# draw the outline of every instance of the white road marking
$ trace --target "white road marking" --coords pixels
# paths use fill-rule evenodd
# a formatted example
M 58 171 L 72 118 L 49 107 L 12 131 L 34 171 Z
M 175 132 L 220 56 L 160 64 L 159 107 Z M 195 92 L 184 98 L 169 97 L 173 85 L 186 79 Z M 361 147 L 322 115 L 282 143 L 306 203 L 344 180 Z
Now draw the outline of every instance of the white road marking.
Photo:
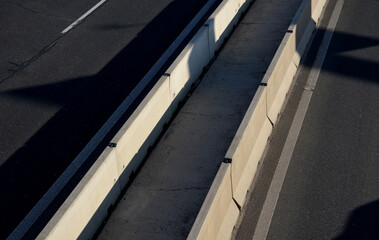
M 82 21 L 98 8 L 108 0 L 102 0 L 94 6 L 83 15 L 70 25 L 61 32 L 62 34 L 66 34 L 68 32 Z
M 85 147 L 44 195 L 21 222 L 8 237 L 7 240 L 14 240 L 22 239 L 57 196 L 77 172 L 78 170 L 95 150 L 104 139 L 108 135 L 115 124 L 120 121 L 121 118 L 140 95 L 143 91 L 152 81 L 162 67 L 166 64 L 169 59 L 189 35 L 200 21 L 218 0 L 208 0 L 207 2 L 164 53 L 142 79 L 106 122 Z
M 332 36 L 344 3 L 344 0 L 339 0 L 336 4 L 320 47 L 305 87 L 296 113 L 292 123 L 277 166 L 274 175 L 273 179 L 269 188 L 267 196 L 261 211 L 253 237 L 253 240 L 263 240 L 267 238 L 272 219 L 287 171 L 304 119 L 312 96 L 313 90 L 316 85 Z

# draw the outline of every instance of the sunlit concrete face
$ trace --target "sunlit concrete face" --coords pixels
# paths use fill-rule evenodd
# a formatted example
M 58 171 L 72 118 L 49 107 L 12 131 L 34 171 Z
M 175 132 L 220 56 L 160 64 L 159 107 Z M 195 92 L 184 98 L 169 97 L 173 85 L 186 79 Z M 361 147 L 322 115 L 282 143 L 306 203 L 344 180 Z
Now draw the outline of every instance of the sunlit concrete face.
M 4 218 L 1 219 L 2 229 L 0 235 L 4 237 L 12 231 L 95 134 L 98 130 L 188 23 L 207 1 L 173 1 L 169 0 L 149 1 L 119 1 L 105 2 L 70 31 L 62 33 L 65 28 L 69 26 L 99 2 L 91 0 L 87 1 L 33 2 L 2 2 L 0 8 L 1 15 L 0 24 L 2 31 L 0 38 L 2 49 L 0 56 L 0 146 L 0 188 L 3 192 L 0 207 Z

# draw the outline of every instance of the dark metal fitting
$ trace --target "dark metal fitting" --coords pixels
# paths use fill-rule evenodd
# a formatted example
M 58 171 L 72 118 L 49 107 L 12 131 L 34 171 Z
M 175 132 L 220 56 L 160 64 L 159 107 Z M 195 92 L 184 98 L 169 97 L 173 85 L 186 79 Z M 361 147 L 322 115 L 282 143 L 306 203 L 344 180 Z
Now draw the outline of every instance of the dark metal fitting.
M 112 142 L 108 144 L 108 147 L 113 148 L 115 148 L 117 145 L 117 143 L 112 143 Z

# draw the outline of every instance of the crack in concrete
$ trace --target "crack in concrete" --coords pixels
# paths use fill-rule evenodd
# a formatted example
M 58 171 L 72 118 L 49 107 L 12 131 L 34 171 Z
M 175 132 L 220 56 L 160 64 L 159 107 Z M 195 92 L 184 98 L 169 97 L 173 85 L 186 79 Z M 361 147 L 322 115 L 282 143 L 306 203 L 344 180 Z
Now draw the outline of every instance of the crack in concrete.
M 27 11 L 31 12 L 35 14 L 41 15 L 49 17 L 53 17 L 61 20 L 68 21 L 73 21 L 73 19 L 68 18 L 55 15 L 45 13 L 37 11 L 21 5 L 18 3 L 12 3 L 16 6 Z
M 8 80 L 13 77 L 20 71 L 24 69 L 37 60 L 42 56 L 49 51 L 55 46 L 57 42 L 62 36 L 60 36 L 47 45 L 35 55 L 29 59 L 19 64 L 13 62 L 9 62 L 9 64 L 11 64 L 17 67 L 16 69 L 8 69 L 11 73 L 10 75 L 1 80 L 0 79 L 0 84 Z
M 29 59 L 19 64 L 11 61 L 7 62 L 10 64 L 16 66 L 16 69 L 9 68 L 7 69 L 10 73 L 8 76 L 0 80 L 0 84 L 12 78 L 20 71 L 26 68 L 46 53 L 50 51 L 56 44 L 60 38 L 61 38 L 66 34 L 61 34 L 60 36 L 56 38 L 40 50 L 37 54 L 33 56 Z M 61 16 L 56 16 L 43 13 L 28 8 L 21 5 L 17 3 L 12 3 L 16 6 L 25 10 L 33 13 L 61 19 L 68 21 L 73 21 L 72 19 L 60 17 Z M 79 25 L 83 23 L 85 20 L 79 23 Z

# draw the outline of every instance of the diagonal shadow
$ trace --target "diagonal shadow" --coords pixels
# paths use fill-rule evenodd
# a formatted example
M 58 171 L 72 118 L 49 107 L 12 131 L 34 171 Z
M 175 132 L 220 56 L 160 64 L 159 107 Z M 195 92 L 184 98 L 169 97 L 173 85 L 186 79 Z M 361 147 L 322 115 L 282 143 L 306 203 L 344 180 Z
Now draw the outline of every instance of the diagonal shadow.
M 355 51 L 379 46 L 379 39 L 367 36 L 360 36 L 344 32 L 334 31 L 333 34 L 333 39 L 330 46 L 324 63 L 322 69 L 325 71 L 336 74 L 359 79 L 363 81 L 378 81 L 379 69 L 379 62 L 375 61 L 375 59 L 362 59 L 361 57 L 357 57 L 352 53 Z M 308 67 L 313 67 L 312 61 L 304 61 L 303 64 Z M 322 36 L 329 30 L 324 29 L 319 29 L 318 34 Z M 339 44 L 332 44 L 337 43 Z
M 333 240 L 354 240 L 358 239 L 363 240 L 373 240 L 378 239 L 379 233 L 379 200 L 377 200 L 362 206 L 354 210 L 351 214 L 347 223 L 344 231 L 341 235 Z
M 361 59 L 351 57 L 347 56 L 343 56 L 335 55 L 333 58 L 333 64 L 326 64 L 323 66 L 323 70 L 348 77 L 356 78 L 365 81 L 371 81 L 378 82 L 379 67 L 379 63 L 378 62 Z
M 379 38 L 375 38 L 367 36 L 360 36 L 349 33 L 334 31 L 331 43 L 328 50 L 327 55 L 323 64 L 321 67 L 323 71 L 351 78 L 360 79 L 358 80 L 364 81 L 377 82 L 379 73 L 379 61 L 369 56 L 362 59 L 362 54 L 355 54 L 360 50 L 374 48 L 379 46 Z M 310 68 L 314 67 L 313 62 L 318 50 L 315 47 L 315 50 L 309 49 L 312 51 L 308 53 L 310 59 L 306 59 L 302 63 L 304 66 Z M 313 45 L 321 45 L 322 36 L 329 30 L 325 29 L 318 29 L 314 41 Z
M 147 62 L 145 54 L 135 58 L 128 58 L 129 51 L 125 49 L 125 53 L 121 53 L 106 67 L 96 76 L 67 80 L 59 83 L 49 84 L 28 88 L 23 88 L 0 93 L 0 94 L 23 99 L 30 101 L 42 102 L 61 105 L 67 103 L 67 93 L 71 93 L 73 89 L 86 87 L 90 81 L 99 81 L 95 79 L 101 79 L 108 78 L 107 82 L 95 83 L 102 85 L 94 87 L 102 89 L 98 96 L 101 96 L 115 86 L 122 87 L 116 95 L 123 95 L 119 92 L 124 91 L 130 92 L 136 84 L 136 80 L 144 75 L 135 73 L 127 66 L 132 65 L 135 61 L 142 62 L 150 66 L 152 61 Z M 335 31 L 332 35 L 339 44 L 333 46 L 328 53 L 333 55 L 333 64 L 324 64 L 323 69 L 336 74 L 359 78 L 363 80 L 376 80 L 379 73 L 379 63 L 374 61 L 366 60 L 343 55 L 344 52 L 367 48 L 374 47 L 379 45 L 379 39 Z M 156 55 L 154 48 L 150 48 L 147 43 L 143 46 L 149 52 Z M 102 26 L 101 28 L 105 27 L 109 30 L 117 29 L 121 26 L 116 25 L 114 26 Z M 132 42 L 132 46 L 137 49 L 141 47 L 141 43 L 134 47 Z M 320 29 L 320 33 L 323 34 L 328 30 Z M 129 86 L 125 89 L 125 82 Z M 79 92 L 88 91 L 81 89 Z M 147 66 L 142 69 L 148 69 Z M 130 83 L 132 87 L 129 87 Z
M 96 75 L 75 79 L 68 79 L 58 84 L 52 84 L 0 93 L 1 94 L 30 101 L 44 102 L 50 104 L 61 104 L 66 105 L 22 147 L 0 167 L 0 190 L 2 194 L 0 201 L 0 210 L 2 214 L 0 221 L 2 228 L 0 238 L 6 237 L 17 225 L 89 141 L 93 136 L 130 92 L 163 52 L 190 20 L 194 12 L 188 11 L 180 12 L 177 8 L 189 9 L 182 1 L 176 0 L 165 9 L 150 23 L 145 27 L 133 41 L 129 44 Z M 339 62 L 348 62 L 353 66 L 362 68 L 366 71 L 360 71 L 355 68 L 328 68 L 324 70 L 347 76 L 353 76 L 365 80 L 375 80 L 379 70 L 378 63 L 365 60 L 338 55 L 343 52 L 376 46 L 379 44 L 379 40 L 369 37 L 359 36 L 338 32 L 334 32 L 333 38 L 340 38 L 345 44 L 339 45 L 329 53 L 335 55 Z M 101 147 L 91 158 L 76 177 L 77 181 L 96 158 L 96 154 L 101 153 Z M 102 143 L 102 147 L 106 146 L 111 137 L 120 127 L 121 122 Z M 110 30 L 121 29 L 128 26 L 106 26 L 97 30 Z M 158 41 L 151 45 L 151 39 L 158 39 L 163 35 L 170 40 L 165 43 Z M 185 19 L 184 23 L 173 25 L 172 20 L 178 17 L 178 11 L 181 18 Z M 137 101 L 121 120 L 126 119 L 137 105 Z M 58 206 L 67 195 L 63 195 L 54 203 L 54 207 Z M 43 222 L 34 228 L 34 233 L 40 229 Z M 67 188 L 65 194 L 69 193 L 74 183 Z M 152 86 L 154 82 L 144 91 L 145 95 Z M 53 211 L 51 211 L 43 221 L 49 218 Z M 167 65 L 160 70 L 161 75 Z M 199 1 L 198 10 L 202 6 Z M 86 85 L 91 81 L 91 87 Z M 69 92 L 70 98 L 66 97 Z M 143 98 L 141 94 L 139 101 Z
M 338 42 L 331 51 L 334 53 L 338 53 L 350 51 L 367 48 L 373 47 L 379 45 L 379 39 L 368 36 L 362 36 L 338 31 L 334 31 L 333 35 L 334 41 Z M 325 29 L 319 29 L 318 31 L 324 32 L 328 31 Z
M 138 83 L 185 27 L 206 2 L 205 0 L 197 1 L 190 1 L 174 0 L 158 15 L 123 49 L 96 75 L 75 79 L 68 79 L 56 84 L 50 84 L 0 93 L 5 96 L 48 104 L 65 106 L 58 112 L 23 146 L 0 166 L 0 210 L 1 214 L 0 221 L 1 226 L 0 237 L 2 239 L 9 235 L 68 166 Z M 179 49 L 161 69 L 151 83 L 121 119 L 64 190 L 54 201 L 50 207 L 28 233 L 30 238 L 34 238 L 51 217 L 55 211 L 65 199 L 96 158 L 102 151 L 115 133 L 120 128 L 123 121 L 127 119 L 145 95 L 167 68 L 169 64 L 192 37 L 190 35 Z M 98 31 L 114 30 L 129 26 L 106 26 L 107 29 L 98 29 Z M 199 24 L 193 35 L 202 24 Z M 180 17 L 181 21 L 174 21 Z M 217 4 L 208 13 L 212 12 Z
M 67 104 L 70 98 L 78 94 L 74 94 L 77 92 L 84 91 L 80 88 L 86 87 L 84 86 L 91 84 L 90 80 L 93 78 L 89 77 L 88 78 L 76 79 L 67 80 L 62 82 L 48 84 L 31 87 L 21 88 L 8 91 L 0 93 L 0 95 L 12 98 L 17 98 L 26 101 L 33 101 L 37 103 L 53 105 L 60 106 Z

